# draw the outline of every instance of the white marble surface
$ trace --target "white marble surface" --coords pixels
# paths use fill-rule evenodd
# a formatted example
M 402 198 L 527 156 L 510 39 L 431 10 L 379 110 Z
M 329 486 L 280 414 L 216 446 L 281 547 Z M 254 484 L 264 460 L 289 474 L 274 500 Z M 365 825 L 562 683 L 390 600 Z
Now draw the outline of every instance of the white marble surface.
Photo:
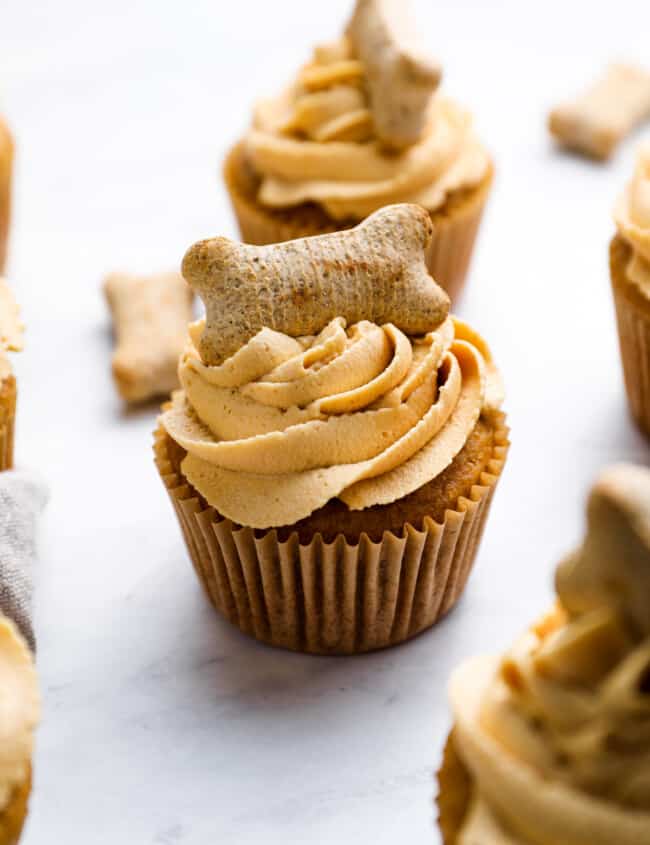
M 433 775 L 449 723 L 444 687 L 451 667 L 471 652 L 502 647 L 549 602 L 552 565 L 580 534 L 584 489 L 600 466 L 620 458 L 648 462 L 648 447 L 628 421 L 623 398 L 606 263 L 612 201 L 632 167 L 634 142 L 626 143 L 612 165 L 598 166 L 553 152 L 543 125 L 548 105 L 574 90 L 611 56 L 647 57 L 648 0 L 620 0 L 615 4 L 462 0 L 419 3 L 423 32 L 446 66 L 446 87 L 474 108 L 482 135 L 497 156 L 498 177 L 461 313 L 489 337 L 506 379 L 514 444 L 473 577 L 461 606 L 443 625 L 402 648 L 356 659 L 316 659 L 269 650 L 241 636 L 213 614 L 194 581 L 174 519 L 149 456 L 155 410 L 122 411 L 109 379 L 110 339 L 99 279 L 111 268 L 142 270 L 174 266 L 192 240 L 235 229 L 217 170 L 223 150 L 246 124 L 252 98 L 287 79 L 314 41 L 336 34 L 349 2 L 165 0 L 35 3 L 5 0 L 0 11 L 0 99 L 18 138 L 16 209 L 10 270 L 29 327 L 27 351 L 20 357 L 19 463 L 38 467 L 51 483 L 52 497 L 44 528 L 38 582 L 39 662 L 45 702 L 26 845 L 269 843 L 434 843 Z

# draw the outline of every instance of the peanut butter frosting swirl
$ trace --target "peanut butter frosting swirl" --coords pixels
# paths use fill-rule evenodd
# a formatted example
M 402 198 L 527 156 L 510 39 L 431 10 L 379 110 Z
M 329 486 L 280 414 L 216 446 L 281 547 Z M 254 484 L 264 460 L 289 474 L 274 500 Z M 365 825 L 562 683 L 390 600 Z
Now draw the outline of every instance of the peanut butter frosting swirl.
M 588 531 L 582 546 L 559 566 L 557 576 L 558 605 L 555 610 L 523 636 L 504 659 L 479 658 L 464 665 L 453 677 L 451 691 L 460 752 L 474 779 L 474 797 L 459 844 L 466 845 L 490 842 L 580 845 L 650 843 L 650 470 L 622 465 L 604 472 L 591 493 L 588 509 Z
M 22 351 L 23 345 L 23 336 L 24 328 L 19 316 L 19 310 L 12 292 L 6 280 L 0 277 L 0 380 L 12 374 L 12 366 L 7 352 Z
M 344 317 L 337 317 L 315 336 L 295 337 L 265 327 L 220 365 L 206 365 L 196 349 L 204 329 L 203 320 L 191 327 L 189 344 L 178 368 L 182 389 L 174 396 L 172 407 L 163 414 L 162 422 L 171 437 L 188 452 L 181 469 L 189 481 L 223 516 L 256 529 L 295 523 L 337 496 L 353 510 L 391 502 L 417 489 L 443 471 L 463 447 L 483 408 L 500 402 L 499 380 L 485 342 L 463 322 L 449 318 L 423 337 L 410 337 L 392 324 L 378 325 L 366 320 L 347 326 Z
M 190 338 L 178 370 L 182 387 L 160 420 L 170 436 L 188 453 L 180 466 L 188 481 L 224 516 L 240 524 L 259 529 L 293 524 L 338 497 L 352 510 L 393 502 L 427 483 L 445 469 L 462 448 L 482 411 L 501 402 L 501 383 L 484 340 L 464 323 L 449 317 L 449 299 L 428 274 L 424 258 L 433 233 L 430 217 L 420 206 L 403 204 L 382 208 L 352 229 L 258 248 L 217 237 L 192 245 L 183 259 L 183 275 L 206 304 L 206 319 L 190 326 Z
M 619 234 L 632 247 L 632 254 L 627 269 L 627 276 L 643 292 L 650 298 L 650 142 L 646 142 L 638 151 L 637 162 L 633 178 L 616 205 L 614 214 Z
M 374 56 L 376 27 L 355 24 L 341 40 L 316 47 L 311 61 L 301 70 L 295 83 L 279 96 L 256 104 L 252 126 L 246 137 L 247 155 L 257 173 L 262 177 L 258 200 L 269 208 L 286 208 L 315 201 L 335 220 L 361 219 L 383 205 L 400 202 L 414 202 L 432 211 L 440 207 L 451 192 L 477 185 L 489 171 L 489 157 L 473 133 L 470 115 L 451 101 L 435 94 L 440 72 L 410 57 L 402 74 L 367 66 L 359 56 Z M 410 104 L 417 103 L 421 113 L 407 144 L 400 135 L 399 150 L 387 144 L 394 135 L 385 136 L 384 104 L 378 100 L 377 91 L 385 90 L 388 105 L 403 103 L 405 122 Z M 363 19 L 370 3 L 358 2 L 353 22 Z M 426 82 L 414 86 L 418 71 Z M 390 125 L 395 126 L 395 114 L 390 115 Z

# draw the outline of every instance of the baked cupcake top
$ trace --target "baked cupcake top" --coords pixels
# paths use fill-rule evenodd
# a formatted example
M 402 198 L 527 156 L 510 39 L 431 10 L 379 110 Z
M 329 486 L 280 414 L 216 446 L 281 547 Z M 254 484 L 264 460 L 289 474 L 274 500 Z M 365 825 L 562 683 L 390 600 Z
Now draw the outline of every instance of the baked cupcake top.
M 489 157 L 473 133 L 471 117 L 466 111 L 437 93 L 441 72 L 437 64 L 422 55 L 417 45 L 407 3 L 400 0 L 358 0 L 344 35 L 336 43 L 320 45 L 290 87 L 276 98 L 260 101 L 255 108 L 252 126 L 245 139 L 248 158 L 262 179 L 257 200 L 269 208 L 287 208 L 314 201 L 336 220 L 361 219 L 380 207 L 395 202 L 415 202 L 432 211 L 440 207 L 451 192 L 478 185 L 489 171 Z
M 15 788 L 21 785 L 28 776 L 33 747 L 33 734 L 39 718 L 40 708 L 37 679 L 32 656 L 25 642 L 11 621 L 0 613 L 0 812 L 7 806 Z
M 588 504 L 588 528 L 583 544 L 558 567 L 556 578 L 558 605 L 544 620 L 532 627 L 503 659 L 479 658 L 464 663 L 451 679 L 451 696 L 455 722 L 454 740 L 474 782 L 474 796 L 458 845 L 481 842 L 581 845 L 639 845 L 650 842 L 650 469 L 621 465 L 605 471 L 593 487 Z
M 627 269 L 627 277 L 643 292 L 650 298 L 650 142 L 646 142 L 638 151 L 636 169 L 632 180 L 617 203 L 615 209 L 615 219 L 619 234 L 632 248 L 632 254 Z
M 483 409 L 499 406 L 502 388 L 487 345 L 470 327 L 449 316 L 449 298 L 430 278 L 423 258 L 433 230 L 427 212 L 415 205 L 397 205 L 380 210 L 354 229 L 270 246 L 247 246 L 219 238 L 195 244 L 184 257 L 183 275 L 206 303 L 206 319 L 191 325 L 189 343 L 178 368 L 182 387 L 160 419 L 170 436 L 188 452 L 181 469 L 191 484 L 224 516 L 251 528 L 291 525 L 337 497 L 354 510 L 395 501 L 428 482 L 444 470 L 463 447 Z

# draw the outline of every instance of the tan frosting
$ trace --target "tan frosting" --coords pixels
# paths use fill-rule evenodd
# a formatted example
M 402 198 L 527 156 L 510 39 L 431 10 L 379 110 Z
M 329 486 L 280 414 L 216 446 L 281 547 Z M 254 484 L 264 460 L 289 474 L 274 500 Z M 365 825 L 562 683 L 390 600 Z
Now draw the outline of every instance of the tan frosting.
M 639 149 L 634 177 L 615 206 L 615 219 L 619 233 L 632 248 L 633 252 L 627 268 L 628 278 L 638 286 L 640 290 L 650 297 L 650 142 L 646 142 Z
M 161 418 L 170 436 L 189 452 L 182 465 L 184 475 L 219 512 L 236 522 L 260 529 L 294 523 L 338 496 L 353 510 L 395 501 L 439 475 L 460 451 L 484 407 L 500 402 L 500 384 L 484 341 L 464 324 L 449 317 L 439 328 L 420 338 L 410 338 L 392 324 L 380 326 L 364 320 L 348 327 L 342 316 L 331 321 L 317 336 L 295 338 L 264 328 L 222 365 L 206 366 L 195 348 L 204 328 L 202 322 L 192 325 L 190 342 L 178 369 L 183 390 L 175 394 L 172 407 Z
M 451 693 L 459 752 L 474 777 L 475 796 L 460 843 L 493 843 L 490 826 L 501 832 L 504 843 L 534 843 L 538 845 L 645 845 L 650 842 L 650 469 L 620 465 L 605 472 L 593 488 L 588 504 L 588 530 L 582 546 L 562 563 L 557 572 L 558 608 L 524 635 L 504 659 L 479 658 L 463 665 L 452 678 Z
M 451 192 L 478 184 L 489 170 L 489 157 L 472 132 L 470 115 L 450 101 L 436 95 L 423 98 L 419 87 L 408 99 L 394 91 L 383 99 L 390 103 L 417 103 L 417 107 L 407 109 L 409 127 L 418 127 L 400 152 L 388 151 L 380 129 L 395 123 L 394 108 L 387 120 L 369 91 L 390 91 L 392 85 L 405 84 L 363 65 L 358 47 L 350 37 L 356 30 L 351 26 L 349 35 L 337 42 L 317 47 L 310 63 L 302 70 L 294 84 L 280 96 L 256 104 L 252 126 L 245 140 L 251 164 L 262 177 L 258 200 L 270 208 L 286 208 L 310 201 L 318 203 L 333 219 L 361 219 L 384 204 L 412 201 L 432 211 L 441 206 Z M 433 68 L 427 74 L 432 91 L 436 84 Z M 408 64 L 409 72 L 397 76 L 413 80 L 413 66 Z
M 40 708 L 37 679 L 32 657 L 27 646 L 11 621 L 0 614 L 0 811 L 7 805 L 15 788 L 24 782 L 28 774 L 33 748 L 33 733 L 39 718 Z
M 479 795 L 472 800 L 464 825 L 456 840 L 456 845 L 523 845 L 522 840 L 506 830 L 496 817 L 487 804 Z
M 23 336 L 24 328 L 19 316 L 19 310 L 11 290 L 5 279 L 0 278 L 0 380 L 12 374 L 12 369 L 7 352 L 12 351 L 20 351 L 23 347 Z

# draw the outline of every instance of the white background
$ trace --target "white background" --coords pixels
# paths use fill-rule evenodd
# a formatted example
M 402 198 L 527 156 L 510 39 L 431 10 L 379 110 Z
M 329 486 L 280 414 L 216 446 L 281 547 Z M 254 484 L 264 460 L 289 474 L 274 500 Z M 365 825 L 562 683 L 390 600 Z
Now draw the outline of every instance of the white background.
M 336 35 L 348 13 L 349 2 L 113 0 L 109 2 L 3 0 L 0 16 L 0 100 L 17 138 L 16 200 L 10 272 L 28 327 L 27 348 L 16 363 L 19 377 L 18 463 L 38 468 L 52 485 L 37 576 L 37 618 L 44 710 L 25 845 L 276 843 L 435 843 L 433 775 L 449 723 L 445 687 L 449 672 L 464 655 L 502 648 L 550 602 L 552 567 L 581 535 L 584 492 L 599 467 L 618 459 L 648 462 L 648 446 L 628 420 L 624 402 L 607 270 L 612 202 L 632 170 L 635 140 L 624 144 L 612 165 L 598 166 L 554 151 L 544 129 L 550 105 L 576 90 L 611 57 L 648 58 L 650 7 L 646 0 L 611 3 L 432 0 L 418 4 L 423 37 L 445 64 L 445 89 L 470 106 L 497 163 L 497 179 L 461 313 L 487 336 L 505 375 L 513 444 L 475 571 L 462 604 L 445 623 L 404 647 L 357 659 L 318 659 L 270 650 L 243 637 L 214 615 L 195 583 L 174 517 L 150 458 L 155 407 L 125 412 L 113 391 L 109 373 L 110 333 L 99 284 L 105 272 L 118 268 L 145 271 L 177 266 L 185 248 L 198 238 L 236 231 L 218 172 L 224 150 L 245 129 L 254 97 L 274 90 L 294 73 L 314 42 Z

